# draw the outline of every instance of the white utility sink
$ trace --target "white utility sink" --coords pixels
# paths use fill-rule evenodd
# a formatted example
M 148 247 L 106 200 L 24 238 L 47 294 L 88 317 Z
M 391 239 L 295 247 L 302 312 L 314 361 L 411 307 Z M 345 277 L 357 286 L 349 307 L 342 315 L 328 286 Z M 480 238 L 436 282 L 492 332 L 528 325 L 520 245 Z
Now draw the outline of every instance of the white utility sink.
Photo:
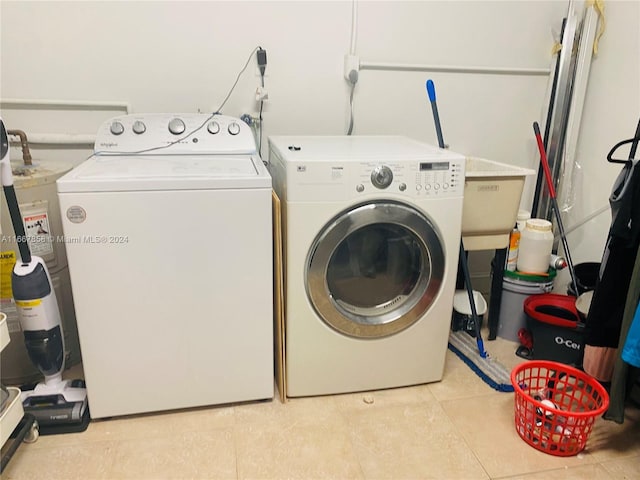
M 535 170 L 523 168 L 494 161 L 475 157 L 466 157 L 466 167 L 462 225 L 462 233 L 465 250 L 486 250 L 507 248 L 509 240 L 509 235 L 515 225 L 526 176 L 535 174 Z

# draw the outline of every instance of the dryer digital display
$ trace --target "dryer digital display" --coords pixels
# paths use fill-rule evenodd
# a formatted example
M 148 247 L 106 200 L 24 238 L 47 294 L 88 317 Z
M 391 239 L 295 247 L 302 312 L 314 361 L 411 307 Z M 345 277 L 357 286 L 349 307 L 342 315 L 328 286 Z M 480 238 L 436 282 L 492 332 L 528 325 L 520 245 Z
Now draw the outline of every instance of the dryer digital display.
M 420 163 L 420 169 L 421 171 L 444 170 L 449 170 L 450 166 L 450 162 L 427 162 L 423 163 Z

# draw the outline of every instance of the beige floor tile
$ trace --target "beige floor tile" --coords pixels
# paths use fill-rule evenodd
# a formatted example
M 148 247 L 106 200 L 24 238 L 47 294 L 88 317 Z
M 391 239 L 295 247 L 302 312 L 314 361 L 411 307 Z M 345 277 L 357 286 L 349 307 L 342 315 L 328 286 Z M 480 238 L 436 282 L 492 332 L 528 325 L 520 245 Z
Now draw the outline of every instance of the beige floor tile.
M 82 445 L 52 446 L 48 448 L 34 448 L 35 444 L 21 444 L 2 475 L 2 480 L 21 479 L 72 480 L 115 479 L 113 468 L 115 460 L 116 443 L 108 441 L 93 442 Z
M 366 478 L 371 479 L 414 479 L 425 478 L 448 479 L 484 479 L 488 477 L 479 463 L 438 404 L 424 402 L 417 404 L 392 406 L 353 413 L 349 421 L 351 435 L 355 450 Z
M 492 478 L 498 477 L 518 475 L 545 470 L 550 470 L 595 463 L 593 456 L 586 452 L 572 457 L 557 457 L 538 451 L 523 441 L 516 432 L 514 425 L 513 395 L 496 392 L 488 395 L 441 402 L 443 409 L 456 426 L 485 469 Z
M 612 459 L 628 456 L 640 455 L 640 409 L 629 407 L 625 411 L 625 420 L 623 424 L 619 424 L 599 418 L 597 419 L 592 432 L 590 436 L 585 450 L 591 452 L 596 459 L 601 462 Z
M 118 442 L 115 448 L 112 478 L 120 480 L 129 479 L 141 480 L 180 479 L 236 479 L 236 456 L 233 433 L 233 427 L 203 432 L 189 432 L 169 437 L 141 439 Z
M 628 457 L 607 461 L 602 463 L 602 467 L 610 474 L 612 479 L 636 479 L 640 478 L 640 455 Z
M 353 449 L 345 423 L 335 421 L 326 423 L 322 421 L 313 423 L 308 420 L 282 426 L 273 423 L 236 425 L 236 432 L 238 479 L 298 479 L 313 480 L 338 479 L 343 480 L 364 478 Z M 306 416 L 313 417 L 314 411 L 308 410 Z
M 502 480 L 582 480 L 586 479 L 607 480 L 615 478 L 600 464 L 592 464 L 588 465 L 573 467 L 568 467 L 552 470 L 547 470 L 530 474 L 508 477 L 506 477 Z
M 434 384 L 427 384 L 408 387 L 396 388 L 369 392 L 365 392 L 337 395 L 333 397 L 333 401 L 337 407 L 344 415 L 348 416 L 354 412 L 389 406 L 412 404 L 425 402 L 434 402 L 437 400 L 430 391 L 428 386 Z
M 279 425 L 285 428 L 292 425 L 301 426 L 307 424 L 314 424 L 331 421 L 337 417 L 339 413 L 331 396 L 296 398 L 290 399 L 284 404 L 278 398 L 272 401 L 240 405 L 235 408 L 236 425 L 248 424 L 257 425 Z

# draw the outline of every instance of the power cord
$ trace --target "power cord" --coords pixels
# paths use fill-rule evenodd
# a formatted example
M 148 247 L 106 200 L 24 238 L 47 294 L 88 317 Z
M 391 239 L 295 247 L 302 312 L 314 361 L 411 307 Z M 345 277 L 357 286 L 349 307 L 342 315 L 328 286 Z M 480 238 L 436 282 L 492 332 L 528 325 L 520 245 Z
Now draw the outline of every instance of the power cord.
M 351 86 L 350 93 L 349 101 L 350 109 L 350 120 L 347 132 L 347 135 L 352 135 L 354 124 L 354 115 L 353 102 L 355 87 L 358 80 L 358 73 L 356 70 L 352 70 L 349 72 L 349 76 L 348 80 Z
M 264 80 L 267 61 L 267 56 L 266 52 L 267 51 L 258 46 L 257 55 L 257 61 L 261 77 L 261 86 L 263 89 L 265 84 Z M 262 157 L 262 153 L 261 149 L 262 145 L 263 121 L 263 115 L 262 117 L 263 110 L 264 100 L 262 97 L 260 101 L 259 120 L 259 135 L 258 148 L 258 152 Z
M 238 74 L 234 83 L 229 92 L 222 103 L 218 108 L 213 114 L 214 115 L 219 114 L 226 103 L 230 97 L 236 86 L 242 74 L 244 73 L 248 66 L 255 53 L 261 51 L 265 52 L 264 55 L 264 63 L 266 68 L 266 51 L 263 50 L 261 46 L 257 46 L 257 47 L 253 49 L 241 71 Z M 264 71 L 265 70 L 261 69 L 261 75 L 264 76 Z

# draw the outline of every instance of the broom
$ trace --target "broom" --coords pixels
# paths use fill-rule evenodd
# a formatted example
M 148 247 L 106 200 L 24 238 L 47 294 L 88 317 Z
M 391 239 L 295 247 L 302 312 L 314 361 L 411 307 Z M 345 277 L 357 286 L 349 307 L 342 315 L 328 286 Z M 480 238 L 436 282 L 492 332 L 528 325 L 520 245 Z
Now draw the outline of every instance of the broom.
M 448 347 L 455 354 L 477 374 L 483 381 L 496 390 L 504 392 L 514 392 L 510 378 L 510 374 L 504 366 L 489 356 L 485 350 L 480 329 L 480 322 L 478 316 L 468 268 L 467 259 L 462 239 L 460 239 L 459 260 L 463 272 L 465 287 L 468 295 L 475 332 L 475 339 L 463 330 L 450 332 Z M 438 142 L 440 148 L 445 148 L 436 100 L 435 87 L 432 80 L 427 80 L 426 87 L 432 109 Z

